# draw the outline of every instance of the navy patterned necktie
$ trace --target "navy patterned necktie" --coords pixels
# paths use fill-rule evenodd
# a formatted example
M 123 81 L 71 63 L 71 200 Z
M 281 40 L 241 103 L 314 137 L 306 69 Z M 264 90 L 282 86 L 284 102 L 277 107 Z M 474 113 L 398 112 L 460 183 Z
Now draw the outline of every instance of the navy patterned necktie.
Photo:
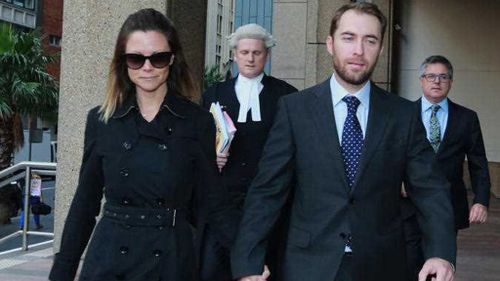
M 342 140 L 341 147 L 345 170 L 349 187 L 352 187 L 359 165 L 363 144 L 363 135 L 361 127 L 356 115 L 356 111 L 361 102 L 356 97 L 352 96 L 346 96 L 342 99 L 347 105 L 348 110 L 342 133 Z
M 441 134 L 440 125 L 438 119 L 436 115 L 440 108 L 441 108 L 439 105 L 435 104 L 431 106 L 432 114 L 431 112 L 430 123 L 430 132 L 429 141 L 435 152 L 437 152 L 438 151 L 441 139 Z

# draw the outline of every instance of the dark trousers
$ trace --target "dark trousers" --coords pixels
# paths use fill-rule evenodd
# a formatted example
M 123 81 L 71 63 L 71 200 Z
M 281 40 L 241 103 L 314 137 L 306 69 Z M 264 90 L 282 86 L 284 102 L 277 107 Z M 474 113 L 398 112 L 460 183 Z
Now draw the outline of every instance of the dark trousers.
M 403 224 L 406 245 L 407 259 L 407 266 L 409 274 L 409 281 L 414 281 L 418 280 L 418 275 L 423 265 L 424 261 L 422 246 L 422 234 L 419 227 L 416 214 L 414 214 L 404 219 Z
M 344 254 L 343 258 L 336 276 L 334 280 L 335 281 L 352 281 L 352 254 Z

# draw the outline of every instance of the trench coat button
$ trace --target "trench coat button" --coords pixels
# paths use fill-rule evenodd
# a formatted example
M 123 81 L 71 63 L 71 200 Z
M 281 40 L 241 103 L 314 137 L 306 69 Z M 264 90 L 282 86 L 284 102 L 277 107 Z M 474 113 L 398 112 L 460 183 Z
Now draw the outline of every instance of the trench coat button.
M 126 141 L 125 142 L 124 141 L 122 145 L 123 147 L 124 148 L 126 149 L 124 150 L 130 150 L 132 147 L 131 143 Z
M 130 203 L 130 199 L 125 197 L 123 198 L 122 199 L 122 203 L 121 201 L 122 205 L 129 205 Z
M 123 177 L 128 177 L 129 175 L 129 170 L 125 168 L 121 170 L 120 173 Z
M 147 217 L 145 215 L 141 215 L 140 218 L 141 219 L 143 220 Z
M 241 165 L 242 166 L 246 166 L 248 164 L 246 162 L 242 162 Z
M 158 198 L 155 200 L 157 205 L 159 206 L 163 206 L 165 202 L 165 199 L 161 198 Z
M 168 128 L 167 131 L 167 135 L 171 135 L 173 133 L 173 129 L 172 128 Z
M 162 216 L 161 215 L 157 215 L 156 218 L 158 219 L 162 219 Z
M 158 226 L 158 230 L 163 230 L 164 228 L 164 226 Z
M 115 277 L 117 280 L 125 280 L 125 275 L 123 274 L 116 274 Z
M 163 151 L 167 150 L 167 146 L 164 144 L 159 144 L 158 147 L 159 150 Z
M 129 219 L 130 217 L 130 215 L 126 214 L 124 216 L 125 219 Z
M 162 255 L 162 251 L 160 250 L 155 250 L 154 249 L 153 254 L 155 257 L 160 257 Z
M 121 247 L 120 248 L 120 253 L 123 255 L 127 254 L 129 250 L 128 247 L 123 246 Z

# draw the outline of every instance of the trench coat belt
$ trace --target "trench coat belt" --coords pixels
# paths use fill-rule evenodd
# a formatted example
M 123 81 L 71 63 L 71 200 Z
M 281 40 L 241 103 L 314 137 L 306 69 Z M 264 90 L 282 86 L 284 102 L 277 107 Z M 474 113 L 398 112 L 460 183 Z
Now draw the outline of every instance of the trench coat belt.
M 174 227 L 179 220 L 186 220 L 186 213 L 182 209 L 168 208 L 146 208 L 117 206 L 105 202 L 103 216 L 107 219 L 130 226 L 169 226 Z

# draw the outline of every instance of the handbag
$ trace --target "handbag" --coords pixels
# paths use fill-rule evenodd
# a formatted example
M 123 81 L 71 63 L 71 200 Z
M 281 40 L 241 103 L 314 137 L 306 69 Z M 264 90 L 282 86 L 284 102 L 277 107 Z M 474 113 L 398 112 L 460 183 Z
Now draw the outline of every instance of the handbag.
M 32 205 L 31 210 L 33 214 L 40 215 L 47 215 L 51 213 L 52 208 L 48 205 L 43 202 L 38 203 L 40 204 Z

